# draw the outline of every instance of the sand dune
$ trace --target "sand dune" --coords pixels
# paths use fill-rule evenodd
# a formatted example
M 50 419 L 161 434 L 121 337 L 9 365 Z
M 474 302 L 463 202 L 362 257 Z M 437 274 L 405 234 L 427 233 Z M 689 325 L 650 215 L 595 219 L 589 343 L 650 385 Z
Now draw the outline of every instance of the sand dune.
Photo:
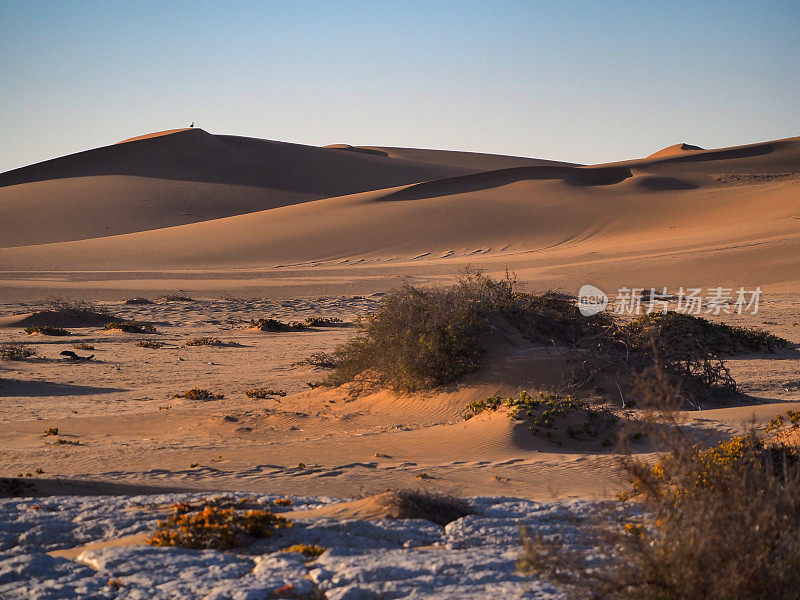
M 315 147 L 232 136 L 212 135 L 200 129 L 184 129 L 142 136 L 117 144 L 62 157 L 0 174 L 0 247 L 16 246 L 101 237 L 215 219 L 323 198 L 467 173 L 476 170 L 390 158 L 379 154 L 340 152 Z
M 656 158 L 666 156 L 680 155 L 684 152 L 691 151 L 704 150 L 703 148 L 685 143 L 680 143 L 678 144 L 672 145 L 662 149 L 648 156 L 647 158 Z
M 619 274 L 636 268 L 632 260 L 651 264 L 647 282 L 718 285 L 728 282 L 744 284 L 800 281 L 800 225 L 797 193 L 800 188 L 800 140 L 795 139 L 589 167 L 522 167 L 440 178 L 434 181 L 317 200 L 198 223 L 91 240 L 0 249 L 0 269 L 14 271 L 65 270 L 271 269 L 288 265 L 351 265 L 366 261 L 389 268 L 421 263 L 436 266 L 466 261 L 512 264 L 520 270 L 585 264 L 588 259 Z M 363 156 L 370 160 L 388 160 L 377 156 Z M 336 155 L 362 156 L 356 153 L 341 152 Z

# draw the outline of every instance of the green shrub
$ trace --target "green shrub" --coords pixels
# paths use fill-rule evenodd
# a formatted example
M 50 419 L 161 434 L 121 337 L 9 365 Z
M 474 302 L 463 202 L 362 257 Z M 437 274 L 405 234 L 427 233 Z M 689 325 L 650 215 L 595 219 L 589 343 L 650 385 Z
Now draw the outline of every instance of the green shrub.
M 116 330 L 128 333 L 137 333 L 141 334 L 156 333 L 157 329 L 153 324 L 149 323 L 134 321 L 116 321 L 107 323 L 104 327 L 105 330 Z
M 32 326 L 24 329 L 25 332 L 29 334 L 39 334 L 51 336 L 68 336 L 72 333 L 66 329 L 50 326 Z
M 31 357 L 37 354 L 36 350 L 28 346 L 17 343 L 2 343 L 0 346 L 0 359 L 7 360 L 23 360 Z

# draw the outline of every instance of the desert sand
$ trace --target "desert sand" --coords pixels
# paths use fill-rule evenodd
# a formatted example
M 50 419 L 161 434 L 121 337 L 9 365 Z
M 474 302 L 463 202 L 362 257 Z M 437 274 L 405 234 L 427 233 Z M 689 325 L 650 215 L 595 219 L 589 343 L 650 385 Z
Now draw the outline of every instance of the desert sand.
M 349 495 L 423 483 L 468 494 L 515 494 L 530 497 L 608 497 L 618 488 L 612 452 L 529 440 L 500 414 L 462 421 L 463 406 L 475 399 L 555 387 L 560 355 L 549 348 L 521 349 L 448 390 L 403 396 L 384 391 L 353 399 L 340 390 L 308 389 L 325 371 L 300 364 L 311 353 L 333 349 L 353 334 L 353 326 L 280 334 L 249 330 L 248 319 L 269 316 L 290 320 L 316 315 L 336 316 L 351 324 L 375 308 L 383 293 L 406 278 L 415 283 L 449 281 L 467 264 L 498 273 L 510 268 L 531 290 L 560 289 L 574 294 L 583 282 L 611 291 L 619 287 L 760 286 L 765 292 L 759 315 L 728 315 L 727 321 L 762 325 L 797 344 L 800 294 L 800 137 L 712 151 L 681 143 L 640 159 L 595 166 L 473 153 L 336 144 L 320 148 L 182 129 L 135 137 L 123 142 L 0 174 L 1 339 L 28 343 L 40 352 L 36 359 L 3 363 L 2 465 L 9 475 L 41 468 L 51 476 L 169 487 Z M 741 387 L 768 405 L 707 411 L 704 418 L 729 431 L 751 418 L 767 419 L 786 403 L 800 402 L 796 359 L 791 351 L 784 357 L 755 357 L 731 361 Z M 101 323 L 61 323 L 76 328 L 68 339 L 22 333 L 42 297 L 56 296 L 92 298 L 117 317 L 158 323 L 160 350 L 134 346 L 143 336 L 102 330 Z M 125 297 L 178 292 L 200 300 L 139 305 L 122 304 Z M 196 386 L 226 395 L 222 401 L 175 400 L 170 396 Z M 77 446 L 48 447 L 41 431 L 52 425 L 81 443 Z M 73 363 L 58 354 L 78 343 L 94 345 L 95 360 Z M 253 386 L 280 389 L 289 395 L 260 400 L 244 395 Z M 221 337 L 225 347 L 184 347 L 188 338 Z
M 312 354 L 332 351 L 357 333 L 359 320 L 377 309 L 386 291 L 406 281 L 421 285 L 450 282 L 468 265 L 498 276 L 513 271 L 528 291 L 559 290 L 575 295 L 582 284 L 592 284 L 613 295 L 619 288 L 762 288 L 758 313 L 702 315 L 717 321 L 763 328 L 792 342 L 788 348 L 726 359 L 744 397 L 730 405 L 710 405 L 685 414 L 692 431 L 709 440 L 725 439 L 800 404 L 800 137 L 708 151 L 683 142 L 638 159 L 595 165 L 465 152 L 339 144 L 317 147 L 178 129 L 150 134 L 0 174 L 0 342 L 20 342 L 37 351 L 30 359 L 0 361 L 0 476 L 25 481 L 22 490 L 4 482 L 0 495 L 57 496 L 64 513 L 104 523 L 101 530 L 53 522 L 62 535 L 36 547 L 61 551 L 35 560 L 72 560 L 112 574 L 115 559 L 152 571 L 152 549 L 139 545 L 155 514 L 134 518 L 103 513 L 117 506 L 136 511 L 143 494 L 179 493 L 160 502 L 202 492 L 250 493 L 267 506 L 280 495 L 294 498 L 294 517 L 325 544 L 338 538 L 328 520 L 350 519 L 350 534 L 374 519 L 391 545 L 405 535 L 412 547 L 443 543 L 471 549 L 462 560 L 499 560 L 492 585 L 525 587 L 513 570 L 514 551 L 493 556 L 494 534 L 461 542 L 463 524 L 432 534 L 426 525 L 393 525 L 386 489 L 419 488 L 475 497 L 498 516 L 497 539 L 514 536 L 521 518 L 541 525 L 558 506 L 532 503 L 611 499 L 625 485 L 614 449 L 599 441 L 535 437 L 501 410 L 463 419 L 466 404 L 494 396 L 562 390 L 567 366 L 560 348 L 513 341 L 459 383 L 429 392 L 401 394 L 379 389 L 356 395 L 343 388 L 313 387 L 328 371 L 307 361 Z M 280 558 L 251 585 L 277 585 L 297 575 L 298 587 L 347 594 L 327 568 L 364 580 L 363 563 L 374 548 L 366 544 L 353 565 L 331 553 L 309 577 L 299 558 Z M 288 322 L 314 316 L 337 317 L 341 325 L 268 333 L 251 327 L 250 320 L 269 317 Z M 76 320 L 45 299 L 86 299 L 108 315 Z M 155 333 L 126 333 L 103 328 L 113 318 L 154 323 Z M 381 558 L 427 569 L 425 552 L 405 549 L 402 556 Z M 68 327 L 72 335 L 60 337 L 25 333 L 31 324 Z M 204 388 L 225 397 L 203 400 L 174 397 L 191 388 Z M 73 589 L 96 585 L 96 577 L 70 570 Z M 8 519 L 24 529 L 31 518 L 8 503 Z M 85 496 L 119 494 L 116 504 L 89 506 Z M 201 337 L 218 338 L 220 346 L 193 346 L 186 343 Z M 646 440 L 632 449 L 643 456 L 656 456 Z M 246 395 L 255 387 L 273 390 L 260 399 Z M 64 350 L 92 360 L 65 359 Z M 142 574 L 141 589 L 156 584 Z M 518 507 L 507 498 L 527 498 Z M 126 303 L 135 296 L 151 302 Z

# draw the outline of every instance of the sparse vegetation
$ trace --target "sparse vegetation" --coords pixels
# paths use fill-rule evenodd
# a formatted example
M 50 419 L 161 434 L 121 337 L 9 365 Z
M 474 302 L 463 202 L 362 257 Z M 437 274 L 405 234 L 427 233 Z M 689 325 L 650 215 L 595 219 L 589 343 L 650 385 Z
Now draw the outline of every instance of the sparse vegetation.
M 7 360 L 23 360 L 34 356 L 37 354 L 36 350 L 28 346 L 18 343 L 9 342 L 0 344 L 0 359 Z
M 150 323 L 135 321 L 116 321 L 107 323 L 104 327 L 105 330 L 116 330 L 128 333 L 137 333 L 141 334 L 156 333 L 157 331 L 156 327 Z
M 339 318 L 335 317 L 326 317 L 319 316 L 315 317 L 309 317 L 304 320 L 305 325 L 311 327 L 332 327 L 339 326 L 343 325 L 343 320 Z
M 195 300 L 189 297 L 180 295 L 167 295 L 157 299 L 158 301 L 165 302 L 194 302 Z
M 290 506 L 294 503 L 291 499 L 285 498 L 280 498 L 282 499 L 277 499 L 273 501 L 273 504 L 281 507 Z
M 464 499 L 448 494 L 433 491 L 417 489 L 401 489 L 394 492 L 398 502 L 399 518 L 406 519 L 425 519 L 439 525 L 444 526 L 453 521 L 476 512 L 470 503 Z
M 182 393 L 173 395 L 172 398 L 183 398 L 195 400 L 203 400 L 224 399 L 224 394 L 216 394 L 206 389 L 196 388 L 192 388 Z
M 547 342 L 554 339 L 567 342 L 589 333 L 596 333 L 599 327 L 610 323 L 610 318 L 602 314 L 589 318 L 583 317 L 567 297 L 551 293 L 535 295 L 520 292 L 513 278 L 498 281 L 476 272 L 466 272 L 453 287 L 418 288 L 407 284 L 383 297 L 378 312 L 361 321 L 359 334 L 334 352 L 338 366 L 325 380 L 326 385 L 339 385 L 354 381 L 369 385 L 385 385 L 399 391 L 426 389 L 448 384 L 479 367 L 485 353 L 488 335 L 494 325 L 504 324 L 532 340 Z
M 44 430 L 44 436 L 57 436 L 59 433 L 59 428 L 57 427 L 49 427 Z
M 147 298 L 139 297 L 134 298 L 126 299 L 125 304 L 130 305 L 150 305 L 155 303 Z
M 82 350 L 93 350 L 97 349 L 92 345 L 87 343 L 78 343 L 80 344 L 76 344 L 72 347 L 75 349 Z
M 778 433 L 797 432 L 793 418 L 775 419 L 768 435 L 751 432 L 705 449 L 699 446 L 679 420 L 680 397 L 668 373 L 660 369 L 647 374 L 637 384 L 638 392 L 648 396 L 641 403 L 654 408 L 650 434 L 666 452 L 656 465 L 626 453 L 621 463 L 632 484 L 620 499 L 635 498 L 638 508 L 620 524 L 620 513 L 599 511 L 592 523 L 582 524 L 580 546 L 592 549 L 592 557 L 564 537 L 525 534 L 519 568 L 560 585 L 571 598 L 623 600 L 675 600 L 687 598 L 754 599 L 795 598 L 800 587 L 800 540 L 796 533 L 800 525 L 800 450 L 784 444 Z
M 307 329 L 307 325 L 299 321 L 293 321 L 289 323 L 285 323 L 277 319 L 271 318 L 261 318 L 263 319 L 252 320 L 249 325 L 253 328 L 268 332 L 280 332 L 297 331 Z
M 189 504 L 174 504 L 173 513 L 166 519 L 157 523 L 158 531 L 151 537 L 146 540 L 148 544 L 156 546 L 176 546 L 195 549 L 211 549 L 224 550 L 244 545 L 257 538 L 270 537 L 276 530 L 293 526 L 291 522 L 285 518 L 263 510 L 250 510 L 238 512 L 233 508 L 221 508 L 217 506 L 208 505 L 194 512 Z
M 280 390 L 267 388 L 255 388 L 245 391 L 246 395 L 251 398 L 264 399 L 275 396 L 285 397 L 288 393 L 284 390 Z
M 326 548 L 316 545 L 300 544 L 296 544 L 282 550 L 285 552 L 294 552 L 302 554 L 307 557 L 311 558 L 315 558 L 323 554 L 326 550 Z
M 332 369 L 336 368 L 338 364 L 337 358 L 333 355 L 325 352 L 314 352 L 300 363 L 321 368 Z
M 226 344 L 217 338 L 209 337 L 203 337 L 199 338 L 193 338 L 186 342 L 185 346 L 223 346 Z
M 135 346 L 144 348 L 153 349 L 157 349 L 162 348 L 165 344 L 161 342 L 150 340 L 140 340 L 135 343 Z
M 70 331 L 66 329 L 58 327 L 42 325 L 43 326 L 33 326 L 27 327 L 23 330 L 29 334 L 38 334 L 50 336 L 67 336 L 72 335 Z

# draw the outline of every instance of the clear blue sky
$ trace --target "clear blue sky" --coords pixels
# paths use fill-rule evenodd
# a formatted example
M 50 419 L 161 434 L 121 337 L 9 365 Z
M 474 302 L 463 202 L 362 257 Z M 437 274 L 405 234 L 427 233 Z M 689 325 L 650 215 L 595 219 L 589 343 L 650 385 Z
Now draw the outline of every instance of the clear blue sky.
M 209 132 L 236 134 L 317 145 L 340 143 L 460 149 L 593 163 L 641 156 L 679 141 L 718 147 L 800 135 L 800 1 L 725 2 L 540 2 L 472 1 L 272 2 L 40 2 L 32 0 L 0 1 L 0 171 L 113 142 L 142 133 L 186 126 L 192 121 Z

